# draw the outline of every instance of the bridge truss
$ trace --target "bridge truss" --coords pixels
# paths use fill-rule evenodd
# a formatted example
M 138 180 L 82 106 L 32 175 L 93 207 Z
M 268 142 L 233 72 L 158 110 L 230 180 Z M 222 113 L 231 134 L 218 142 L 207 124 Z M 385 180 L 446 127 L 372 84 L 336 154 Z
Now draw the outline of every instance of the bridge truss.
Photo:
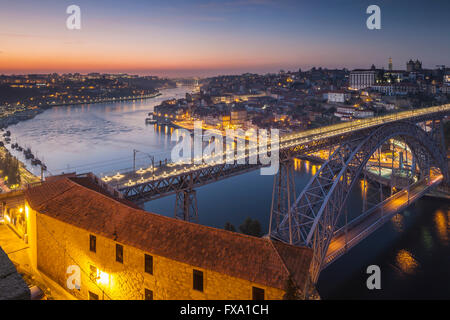
M 439 168 L 444 178 L 448 180 L 448 171 L 445 153 L 443 146 L 442 121 L 433 118 L 431 122 L 432 131 L 427 132 L 415 123 L 403 121 L 382 125 L 378 128 L 347 137 L 340 142 L 334 152 L 302 191 L 294 203 L 283 206 L 287 208 L 282 212 L 272 209 L 270 237 L 295 245 L 310 247 L 315 252 L 310 269 L 310 280 L 315 284 L 324 265 L 330 243 L 337 234 L 345 231 L 354 221 L 348 221 L 347 209 L 347 201 L 355 185 L 363 178 L 362 186 L 363 192 L 372 192 L 372 197 L 365 196 L 363 200 L 363 212 L 360 217 L 368 214 L 393 195 L 394 185 L 390 186 L 390 194 L 383 186 L 378 175 L 368 172 L 366 167 L 369 161 L 380 163 L 380 150 L 382 145 L 394 138 L 404 142 L 412 154 L 411 173 L 418 173 L 418 181 L 429 179 L 431 168 Z M 414 182 L 412 174 L 406 177 L 406 189 Z M 285 200 L 283 196 L 278 199 L 275 193 L 273 203 Z M 280 180 L 285 170 L 280 170 Z M 290 192 L 288 183 L 284 189 Z M 339 224 L 344 225 L 339 229 Z M 416 170 L 416 164 L 420 170 Z M 290 181 L 292 178 L 283 180 Z
M 436 107 L 414 110 L 363 120 L 329 126 L 298 133 L 294 133 L 281 137 L 280 144 L 280 161 L 281 167 L 280 174 L 285 175 L 276 177 L 274 185 L 274 197 L 271 211 L 276 218 L 271 220 L 271 230 L 280 224 L 282 219 L 289 211 L 296 196 L 293 187 L 293 177 L 292 170 L 285 170 L 284 166 L 289 166 L 293 157 L 303 157 L 319 150 L 335 148 L 343 144 L 368 135 L 379 127 L 389 124 L 394 124 L 405 119 L 413 123 L 418 123 L 426 121 L 438 121 L 444 118 L 450 111 L 450 105 Z M 234 163 L 230 164 L 223 163 L 196 165 L 190 164 L 183 165 L 176 173 L 164 174 L 172 169 L 168 164 L 162 164 L 158 167 L 152 168 L 153 177 L 145 179 L 136 172 L 125 172 L 121 180 L 111 180 L 105 183 L 110 187 L 119 191 L 128 199 L 138 204 L 142 204 L 149 201 L 174 194 L 177 194 L 176 201 L 175 217 L 195 222 L 197 218 L 195 188 L 227 178 L 261 168 L 260 165 L 249 164 L 248 157 L 243 164 Z M 438 131 L 433 130 L 433 135 L 438 135 Z M 132 179 L 134 183 L 124 183 Z M 437 136 L 433 136 L 432 140 L 436 140 Z M 279 221 L 272 224 L 272 220 Z

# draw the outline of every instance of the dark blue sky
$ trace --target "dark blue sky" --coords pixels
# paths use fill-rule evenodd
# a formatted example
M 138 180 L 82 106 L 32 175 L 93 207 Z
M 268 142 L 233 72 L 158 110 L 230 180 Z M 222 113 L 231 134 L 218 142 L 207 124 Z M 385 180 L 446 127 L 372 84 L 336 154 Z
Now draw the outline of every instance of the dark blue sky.
M 450 0 L 419 1 L 415 0 L 296 0 L 236 0 L 214 1 L 192 0 L 188 1 L 172 0 L 161 1 L 77 0 L 40 1 L 0 0 L 0 72 L 41 71 L 118 71 L 148 73 L 176 73 L 191 74 L 230 73 L 250 71 L 262 72 L 283 69 L 308 68 L 312 66 L 359 68 L 374 65 L 387 68 L 388 57 L 393 58 L 395 68 L 403 68 L 410 58 L 422 60 L 425 67 L 434 67 L 438 64 L 450 65 Z M 70 31 L 65 28 L 66 9 L 69 4 L 80 5 L 82 15 L 82 30 Z M 370 30 L 366 29 L 366 8 L 372 4 L 380 5 L 382 30 Z

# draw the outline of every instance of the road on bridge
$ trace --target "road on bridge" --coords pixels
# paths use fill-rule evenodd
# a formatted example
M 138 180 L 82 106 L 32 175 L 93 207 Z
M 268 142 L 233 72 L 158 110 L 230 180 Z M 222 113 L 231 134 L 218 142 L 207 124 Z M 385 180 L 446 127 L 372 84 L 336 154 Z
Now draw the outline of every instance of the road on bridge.
M 329 265 L 356 245 L 381 226 L 393 216 L 408 206 L 426 193 L 432 188 L 442 182 L 444 176 L 440 175 L 420 182 L 410 188 L 409 193 L 406 189 L 401 191 L 389 198 L 373 211 L 361 218 L 354 219 L 354 222 L 349 224 L 347 231 L 339 230 L 335 237 L 331 240 L 324 263 L 323 268 Z

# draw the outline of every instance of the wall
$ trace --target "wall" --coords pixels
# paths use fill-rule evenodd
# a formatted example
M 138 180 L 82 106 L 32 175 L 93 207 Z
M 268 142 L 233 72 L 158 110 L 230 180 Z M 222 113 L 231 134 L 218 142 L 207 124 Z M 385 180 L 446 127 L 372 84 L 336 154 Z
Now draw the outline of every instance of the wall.
M 145 288 L 153 291 L 154 299 L 173 300 L 183 299 L 190 300 L 214 299 L 218 300 L 239 299 L 252 299 L 252 285 L 265 289 L 265 299 L 281 299 L 284 293 L 282 290 L 268 287 L 208 270 L 195 267 L 163 257 L 148 253 L 153 256 L 153 276 L 144 272 L 144 251 L 124 244 L 123 256 L 124 264 L 115 261 L 115 248 L 116 242 L 111 239 L 96 235 L 96 253 L 89 252 L 89 232 L 72 226 L 42 214 L 36 213 L 37 247 L 37 264 L 39 269 L 79 299 L 88 299 L 88 290 L 106 299 L 143 299 Z M 68 266 L 79 264 L 81 268 L 81 290 L 68 290 L 66 285 L 67 277 L 66 271 Z M 204 272 L 204 293 L 192 289 L 194 268 Z M 100 283 L 94 282 L 89 279 L 90 265 L 93 265 L 103 272 Z

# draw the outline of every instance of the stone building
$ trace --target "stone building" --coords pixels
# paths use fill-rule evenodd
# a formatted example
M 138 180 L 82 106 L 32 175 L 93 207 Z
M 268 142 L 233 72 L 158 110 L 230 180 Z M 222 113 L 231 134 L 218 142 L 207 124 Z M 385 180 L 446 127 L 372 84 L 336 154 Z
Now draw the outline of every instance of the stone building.
M 422 62 L 418 60 L 414 61 L 410 59 L 407 63 L 406 65 L 407 69 L 407 72 L 417 72 L 422 71 Z
M 306 288 L 308 270 L 312 257 L 312 249 L 296 247 L 264 238 L 257 238 L 178 220 L 143 211 L 125 200 L 112 196 L 88 177 L 62 177 L 25 190 L 24 208 L 28 223 L 27 236 L 36 268 L 55 281 L 73 295 L 81 299 L 214 299 L 224 300 L 233 299 L 282 299 L 289 279 L 293 281 L 300 294 Z

